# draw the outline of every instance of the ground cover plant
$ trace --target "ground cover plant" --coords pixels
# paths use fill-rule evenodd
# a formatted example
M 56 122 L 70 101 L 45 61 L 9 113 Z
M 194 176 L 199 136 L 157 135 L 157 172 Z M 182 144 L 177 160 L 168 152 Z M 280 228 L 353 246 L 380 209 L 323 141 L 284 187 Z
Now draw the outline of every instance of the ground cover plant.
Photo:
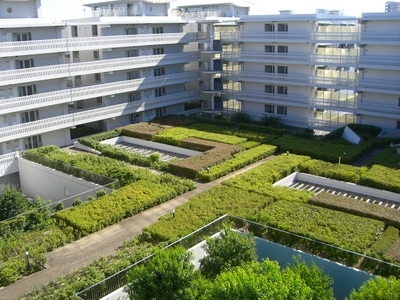
M 380 165 L 388 168 L 395 169 L 400 169 L 400 155 L 397 154 L 397 148 L 395 147 L 389 147 L 372 159 L 368 164 L 369 166 L 376 165 Z

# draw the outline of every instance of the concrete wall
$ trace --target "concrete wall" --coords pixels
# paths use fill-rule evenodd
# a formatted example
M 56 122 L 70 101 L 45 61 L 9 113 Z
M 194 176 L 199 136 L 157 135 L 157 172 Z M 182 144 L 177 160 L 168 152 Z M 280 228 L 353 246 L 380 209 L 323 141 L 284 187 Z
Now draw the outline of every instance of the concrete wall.
M 197 155 L 202 154 L 202 152 L 190 150 L 188 149 L 172 146 L 160 143 L 133 138 L 124 136 L 120 136 L 112 139 L 106 140 L 99 143 L 113 145 L 124 142 L 130 143 L 135 145 L 147 147 L 155 149 L 159 149 L 163 151 L 167 151 L 183 155 L 189 156 L 193 156 Z
M 20 173 L 20 178 L 22 193 L 31 198 L 35 198 L 39 196 L 43 198 L 52 200 L 54 202 L 76 195 L 84 193 L 94 189 L 102 189 L 100 185 L 86 181 L 41 165 L 24 159 L 20 157 L 18 159 L 18 165 Z M 82 196 L 82 200 L 87 199 Z
M 347 126 L 345 126 L 345 128 L 343 132 L 342 137 L 343 138 L 353 144 L 359 144 L 361 142 L 361 138 L 352 130 Z
M 298 172 L 292 174 L 273 184 L 273 186 L 288 186 L 294 182 L 298 181 L 310 183 L 318 185 L 325 186 L 335 189 L 335 188 L 340 190 L 347 191 L 352 193 L 366 195 L 380 199 L 384 199 L 400 203 L 400 194 L 358 185 L 352 183 L 335 180 L 326 178 L 303 173 Z

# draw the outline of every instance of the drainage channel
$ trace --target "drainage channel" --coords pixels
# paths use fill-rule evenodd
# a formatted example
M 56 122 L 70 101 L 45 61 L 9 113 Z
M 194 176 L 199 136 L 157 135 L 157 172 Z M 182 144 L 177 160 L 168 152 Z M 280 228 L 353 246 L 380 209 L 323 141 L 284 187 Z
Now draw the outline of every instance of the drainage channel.
M 312 192 L 316 194 L 324 192 L 345 197 L 350 198 L 368 203 L 375 204 L 394 209 L 400 210 L 400 204 L 389 201 L 384 199 L 374 198 L 369 197 L 371 196 L 351 193 L 347 191 L 337 189 L 333 189 L 325 186 L 316 185 L 311 183 L 297 181 L 288 186 L 291 188 L 295 188 L 301 190 L 306 190 Z

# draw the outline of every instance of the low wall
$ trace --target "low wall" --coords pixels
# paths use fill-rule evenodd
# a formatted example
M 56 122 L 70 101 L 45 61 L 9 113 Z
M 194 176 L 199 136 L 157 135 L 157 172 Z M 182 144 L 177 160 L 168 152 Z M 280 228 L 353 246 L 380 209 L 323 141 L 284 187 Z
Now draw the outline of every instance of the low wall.
M 294 182 L 299 181 L 322 186 L 326 186 L 334 189 L 338 189 L 356 194 L 359 194 L 369 196 L 373 198 L 383 199 L 395 202 L 400 203 L 400 194 L 378 189 L 363 186 L 352 183 L 335 180 L 326 178 L 298 172 L 290 175 L 275 183 L 273 186 L 288 186 Z
M 73 195 L 79 195 L 82 200 L 86 200 L 87 195 L 92 195 L 94 190 L 104 189 L 108 193 L 110 190 L 99 185 L 61 172 L 44 166 L 19 157 L 18 159 L 18 163 L 22 193 L 31 198 L 36 198 L 37 195 L 45 199 L 49 199 L 55 202 L 71 197 L 70 200 L 71 203 L 64 203 L 65 208 L 66 207 L 70 206 L 74 199 Z
M 119 143 L 125 142 L 128 143 L 135 145 L 146 147 L 157 150 L 175 153 L 178 154 L 188 156 L 193 156 L 201 154 L 202 152 L 187 149 L 183 148 L 155 142 L 134 138 L 123 136 L 119 136 L 121 137 L 117 137 L 99 142 L 103 144 L 115 145 Z

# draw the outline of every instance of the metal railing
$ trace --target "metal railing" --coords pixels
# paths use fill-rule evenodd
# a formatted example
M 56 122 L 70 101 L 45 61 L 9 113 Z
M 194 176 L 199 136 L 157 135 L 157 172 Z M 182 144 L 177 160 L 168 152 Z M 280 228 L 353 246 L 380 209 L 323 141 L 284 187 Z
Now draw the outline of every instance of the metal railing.
M 0 43 L 0 58 L 5 57 L 12 57 L 25 55 L 66 52 L 84 50 L 92 50 L 107 49 L 136 46 L 147 46 L 171 44 L 185 43 L 197 41 L 197 33 L 166 33 L 164 34 L 148 34 L 126 35 L 112 36 L 63 38 L 61 39 L 35 40 L 31 41 L 9 42 Z
M 46 106 L 66 103 L 98 97 L 108 96 L 122 93 L 126 93 L 135 91 L 188 82 L 197 80 L 198 76 L 197 71 L 195 71 L 180 73 L 161 76 L 136 79 L 114 82 L 64 90 L 21 97 L 12 98 L 0 100 L 0 111 L 5 114 L 8 113 L 13 113 Z
M 384 93 L 397 94 L 400 90 L 400 84 L 398 80 L 392 80 L 372 79 L 364 79 L 360 78 L 358 81 L 358 91 L 374 91 L 376 90 Z
M 193 100 L 198 98 L 198 91 L 186 91 L 181 93 L 173 94 L 161 97 L 156 97 L 133 102 L 93 109 L 81 112 L 77 112 L 69 114 L 16 125 L 6 127 L 1 129 L 0 136 L 0 142 L 11 140 L 57 130 L 61 129 L 70 128 L 83 124 L 129 114 L 140 111 L 182 103 Z
M 0 71 L 0 86 L 12 85 L 13 84 L 33 82 L 50 79 L 63 78 L 71 76 L 81 75 L 106 72 L 137 69 L 154 66 L 160 66 L 172 64 L 189 63 L 197 60 L 198 56 L 197 52 L 188 52 L 184 53 L 180 53 L 132 57 L 113 59 L 100 60 L 76 63 L 55 65 L 23 69 L 19 69 L 4 71 Z
M 292 84 L 296 85 L 330 87 L 328 88 L 343 87 L 355 87 L 357 82 L 355 79 L 339 77 L 317 76 L 310 76 L 298 74 L 282 74 L 272 73 L 256 72 L 238 71 L 240 72 L 232 71 L 224 71 L 223 74 L 224 79 L 229 79 L 237 81 L 247 81 L 267 83 L 286 84 Z

